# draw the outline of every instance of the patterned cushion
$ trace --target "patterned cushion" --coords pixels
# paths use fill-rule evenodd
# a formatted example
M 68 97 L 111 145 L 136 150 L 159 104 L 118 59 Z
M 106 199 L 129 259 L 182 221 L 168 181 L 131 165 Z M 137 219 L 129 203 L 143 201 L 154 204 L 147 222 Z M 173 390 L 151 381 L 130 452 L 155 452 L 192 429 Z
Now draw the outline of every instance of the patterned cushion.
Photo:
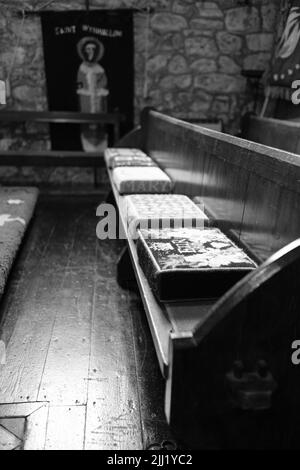
M 148 160 L 150 158 L 142 151 L 138 149 L 132 148 L 107 148 L 104 152 L 104 157 L 108 168 L 112 168 L 113 162 L 116 157 L 120 157 L 132 159 L 132 158 L 145 159 L 145 156 Z
M 127 218 L 128 226 L 133 229 L 131 234 L 135 236 L 137 228 L 152 228 L 152 229 L 177 227 L 178 228 L 183 226 L 187 228 L 196 227 L 202 228 L 208 219 L 204 212 L 185 195 L 171 194 L 134 194 L 125 196 L 125 209 L 127 212 Z
M 120 167 L 113 170 L 113 181 L 120 194 L 150 193 L 171 193 L 173 185 L 167 174 L 157 167 Z
M 125 157 L 121 156 L 117 156 L 112 159 L 111 164 L 111 168 L 123 167 L 124 166 L 140 166 L 144 167 L 151 166 L 157 166 L 156 164 L 150 157 L 146 156 L 136 156 L 134 155 L 132 156 Z
M 153 291 L 160 301 L 167 301 L 179 299 L 188 299 L 217 297 L 223 294 L 247 273 L 256 268 L 256 263 L 248 257 L 246 253 L 236 245 L 223 233 L 218 229 L 214 228 L 200 229 L 182 229 L 140 230 L 137 245 L 137 249 L 140 263 Z
M 3 293 L 8 276 L 28 225 L 33 214 L 39 192 L 36 188 L 24 187 L 0 187 L 0 297 Z

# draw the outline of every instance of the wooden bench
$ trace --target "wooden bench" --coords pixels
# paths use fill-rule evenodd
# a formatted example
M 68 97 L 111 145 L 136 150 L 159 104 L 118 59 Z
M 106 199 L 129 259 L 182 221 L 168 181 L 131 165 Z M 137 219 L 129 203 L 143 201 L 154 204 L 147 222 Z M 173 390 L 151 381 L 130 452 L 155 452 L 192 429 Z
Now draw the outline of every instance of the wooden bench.
M 260 117 L 250 113 L 248 113 L 242 118 L 241 131 L 241 137 L 248 140 L 266 145 L 272 147 L 288 151 L 293 153 L 300 154 L 300 122 L 293 120 L 289 121 L 270 118 Z
M 141 126 L 119 141 L 119 147 L 139 147 L 151 156 L 169 175 L 175 182 L 175 192 L 199 197 L 203 202 L 206 212 L 223 231 L 239 242 L 259 264 L 259 268 L 242 280 L 221 298 L 189 302 L 159 303 L 153 295 L 139 264 L 135 245 L 129 238 L 118 268 L 119 277 L 129 272 L 131 262 L 144 305 L 162 374 L 166 380 L 165 410 L 168 421 L 179 438 L 192 447 L 268 447 L 293 446 L 296 433 L 289 428 L 300 424 L 294 420 L 299 410 L 300 372 L 291 362 L 292 342 L 300 338 L 300 241 L 283 248 L 300 236 L 300 159 L 295 155 L 180 121 L 146 108 L 142 113 Z M 126 231 L 126 216 L 123 209 L 123 197 L 118 194 L 109 171 L 113 193 L 119 209 L 122 227 Z M 283 250 L 265 264 L 261 264 L 279 249 Z
M 95 168 L 104 166 L 103 155 L 96 152 L 46 150 L 18 151 L 11 150 L 9 151 L 0 151 L 0 166 L 5 166 L 9 165 L 16 166 L 69 166 L 86 167 L 90 166 Z M 0 123 L 4 124 L 13 123 L 21 123 L 25 124 L 29 122 L 56 124 L 104 124 L 112 127 L 113 142 L 116 142 L 120 137 L 120 124 L 123 117 L 119 112 L 103 114 L 99 114 L 72 112 L 62 112 L 16 111 L 0 111 Z

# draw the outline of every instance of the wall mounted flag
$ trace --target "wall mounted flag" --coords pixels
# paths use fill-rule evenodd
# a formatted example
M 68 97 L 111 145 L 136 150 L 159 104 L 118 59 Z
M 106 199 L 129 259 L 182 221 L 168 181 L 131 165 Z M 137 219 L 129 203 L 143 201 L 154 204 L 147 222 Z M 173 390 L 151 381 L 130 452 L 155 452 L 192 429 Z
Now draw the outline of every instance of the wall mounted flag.
M 42 12 L 42 24 L 49 111 L 77 111 L 89 113 L 104 113 L 118 111 L 125 115 L 126 120 L 122 123 L 121 132 L 125 133 L 133 127 L 134 69 L 133 62 L 133 15 L 131 10 L 95 10 L 90 12 L 80 11 L 54 12 Z M 52 148 L 58 150 L 69 150 L 102 151 L 110 142 L 109 130 L 106 126 L 90 124 L 80 125 L 59 125 L 51 125 L 51 134 Z
M 289 99 L 292 92 L 291 87 L 292 81 L 300 79 L 300 0 L 293 0 L 289 9 L 283 32 L 275 50 L 274 60 L 269 79 L 269 84 L 271 87 L 271 96 L 274 96 Z

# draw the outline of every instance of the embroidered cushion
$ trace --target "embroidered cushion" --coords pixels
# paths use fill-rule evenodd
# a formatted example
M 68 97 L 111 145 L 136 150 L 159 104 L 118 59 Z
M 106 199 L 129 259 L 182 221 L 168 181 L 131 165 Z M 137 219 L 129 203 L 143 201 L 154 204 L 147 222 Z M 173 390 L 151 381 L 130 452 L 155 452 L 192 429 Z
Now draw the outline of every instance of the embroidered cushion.
M 115 158 L 124 158 L 128 160 L 126 161 L 131 161 L 132 159 L 138 161 L 152 161 L 144 152 L 138 149 L 134 148 L 107 148 L 104 152 L 104 157 L 108 168 L 112 168 Z
M 178 228 L 183 227 L 187 228 L 196 227 L 202 228 L 208 219 L 204 212 L 188 197 L 184 195 L 172 194 L 135 194 L 126 196 L 124 207 L 126 211 L 128 227 L 132 229 L 130 234 L 135 235 L 137 228 L 150 228 L 154 229 L 165 228 Z
M 188 229 L 179 229 L 143 230 L 139 231 L 139 237 L 137 243 L 137 250 L 141 266 L 154 293 L 160 301 L 171 301 L 181 299 L 212 298 L 220 296 L 224 293 L 247 273 L 256 268 L 256 263 L 240 248 L 218 229 L 214 228 L 197 229 L 192 228 Z
M 150 157 L 146 156 L 134 156 L 136 155 L 128 157 L 118 156 L 114 157 L 111 163 L 111 168 L 115 168 L 125 166 L 139 166 L 143 167 L 152 166 L 157 166 L 157 165 Z
M 173 187 L 173 183 L 167 174 L 157 167 L 121 167 L 113 169 L 113 181 L 120 194 L 150 193 L 170 193 Z

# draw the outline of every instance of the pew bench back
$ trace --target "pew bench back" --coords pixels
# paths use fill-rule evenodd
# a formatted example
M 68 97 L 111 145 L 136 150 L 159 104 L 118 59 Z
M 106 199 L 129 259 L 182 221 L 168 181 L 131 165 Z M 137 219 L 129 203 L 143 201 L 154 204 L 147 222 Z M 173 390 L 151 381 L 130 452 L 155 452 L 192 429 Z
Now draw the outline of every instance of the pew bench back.
M 300 158 L 296 155 L 181 121 L 146 108 L 143 113 L 141 123 L 142 148 L 164 169 L 175 182 L 175 192 L 184 193 L 192 197 L 199 196 L 203 202 L 205 208 L 223 230 L 232 234 L 252 255 L 257 261 L 262 262 L 279 249 L 300 236 Z
M 248 113 L 243 116 L 241 124 L 241 136 L 245 139 L 275 148 L 276 148 L 297 154 L 300 154 L 300 122 L 293 120 L 290 121 L 264 117 L 260 117 L 250 113 Z

